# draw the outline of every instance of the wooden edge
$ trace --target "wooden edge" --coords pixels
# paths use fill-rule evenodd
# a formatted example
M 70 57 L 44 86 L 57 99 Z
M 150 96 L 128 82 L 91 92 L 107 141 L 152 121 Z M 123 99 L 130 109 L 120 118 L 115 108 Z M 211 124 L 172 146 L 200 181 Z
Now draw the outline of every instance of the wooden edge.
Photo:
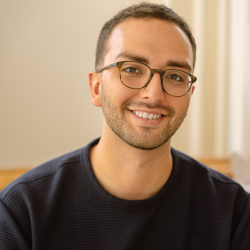
M 233 178 L 231 163 L 229 158 L 217 158 L 219 159 L 213 158 L 198 158 L 197 160 L 203 163 L 209 167 L 228 176 L 231 178 Z
M 1 190 L 11 182 L 21 175 L 30 170 L 32 167 L 28 167 L 21 169 L 1 170 L 0 171 L 0 190 Z

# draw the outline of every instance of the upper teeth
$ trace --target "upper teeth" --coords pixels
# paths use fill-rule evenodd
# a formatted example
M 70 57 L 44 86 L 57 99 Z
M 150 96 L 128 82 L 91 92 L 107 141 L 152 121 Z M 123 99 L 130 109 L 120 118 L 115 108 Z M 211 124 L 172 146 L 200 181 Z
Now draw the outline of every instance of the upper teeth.
M 143 112 L 137 111 L 133 111 L 136 115 L 142 118 L 147 119 L 156 119 L 161 117 L 163 115 L 158 115 L 156 114 Z

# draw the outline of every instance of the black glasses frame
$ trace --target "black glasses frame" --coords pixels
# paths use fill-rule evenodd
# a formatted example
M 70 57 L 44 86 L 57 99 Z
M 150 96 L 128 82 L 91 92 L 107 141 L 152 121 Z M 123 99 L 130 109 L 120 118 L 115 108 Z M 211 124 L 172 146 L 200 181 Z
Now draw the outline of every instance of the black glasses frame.
M 165 93 L 171 96 L 177 97 L 181 97 L 187 94 L 191 88 L 192 84 L 197 81 L 197 77 L 196 77 L 191 74 L 181 70 L 175 69 L 159 70 L 161 69 L 151 69 L 147 64 L 135 61 L 119 61 L 121 62 L 116 62 L 112 64 L 106 66 L 96 71 L 97 73 L 101 73 L 103 71 L 112 67 L 113 67 L 117 66 L 119 70 L 120 80 L 124 86 L 125 86 L 132 89 L 141 89 L 147 86 L 151 80 L 154 72 L 160 73 L 161 81 L 162 88 Z M 121 68 L 124 63 L 128 63 L 126 62 L 133 62 L 138 63 L 144 65 L 150 69 L 150 75 L 148 80 L 145 85 L 139 88 L 135 88 L 128 86 L 122 81 L 121 74 Z M 170 70 L 174 70 L 188 74 L 190 76 L 191 80 L 188 90 L 184 94 L 179 96 L 173 95 L 169 93 L 164 89 L 163 82 L 163 77 L 165 73 L 166 72 Z

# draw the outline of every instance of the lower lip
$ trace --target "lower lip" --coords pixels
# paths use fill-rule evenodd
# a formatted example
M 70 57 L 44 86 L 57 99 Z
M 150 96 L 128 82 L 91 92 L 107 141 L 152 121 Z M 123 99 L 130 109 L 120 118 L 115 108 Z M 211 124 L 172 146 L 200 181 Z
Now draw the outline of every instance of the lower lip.
M 156 126 L 161 123 L 165 116 L 161 116 L 160 118 L 154 119 L 148 119 L 142 118 L 138 116 L 132 111 L 130 110 L 131 115 L 133 116 L 140 125 L 147 126 Z

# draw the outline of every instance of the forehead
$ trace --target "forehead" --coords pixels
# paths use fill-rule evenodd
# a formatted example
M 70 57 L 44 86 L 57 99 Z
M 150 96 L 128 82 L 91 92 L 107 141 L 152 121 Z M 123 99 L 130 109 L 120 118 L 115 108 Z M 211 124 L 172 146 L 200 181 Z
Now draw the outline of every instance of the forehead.
M 192 68 L 193 62 L 192 48 L 187 36 L 181 28 L 174 23 L 165 20 L 153 19 L 140 19 L 130 18 L 117 25 L 113 30 L 107 42 L 107 51 L 104 60 L 104 65 L 120 60 L 126 59 L 119 55 L 129 54 L 133 54 L 147 58 L 149 62 L 153 62 L 157 61 L 159 65 L 165 61 L 170 60 L 177 60 L 181 61 L 185 60 Z

